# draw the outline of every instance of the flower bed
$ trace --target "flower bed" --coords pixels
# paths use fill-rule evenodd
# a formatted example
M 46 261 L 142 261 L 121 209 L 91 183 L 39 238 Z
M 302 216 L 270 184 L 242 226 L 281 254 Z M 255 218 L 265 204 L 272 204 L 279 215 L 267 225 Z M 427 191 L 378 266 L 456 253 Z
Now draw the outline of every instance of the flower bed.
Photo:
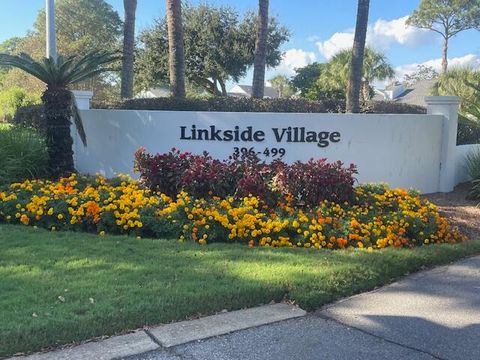
M 101 234 L 129 234 L 134 236 L 176 238 L 183 241 L 192 240 L 202 244 L 210 242 L 244 242 L 250 246 L 297 247 L 322 249 L 365 248 L 370 250 L 388 247 L 411 247 L 434 243 L 454 243 L 466 239 L 440 215 L 436 206 L 414 192 L 401 189 L 391 189 L 384 185 L 365 185 L 356 187 L 350 200 L 343 202 L 324 200 L 316 207 L 298 206 L 292 196 L 287 196 L 272 207 L 256 196 L 195 198 L 182 191 L 174 198 L 144 188 L 139 182 L 126 178 L 108 180 L 100 176 L 93 178 L 71 176 L 56 182 L 37 180 L 14 184 L 0 192 L 0 221 L 55 229 L 94 232 Z

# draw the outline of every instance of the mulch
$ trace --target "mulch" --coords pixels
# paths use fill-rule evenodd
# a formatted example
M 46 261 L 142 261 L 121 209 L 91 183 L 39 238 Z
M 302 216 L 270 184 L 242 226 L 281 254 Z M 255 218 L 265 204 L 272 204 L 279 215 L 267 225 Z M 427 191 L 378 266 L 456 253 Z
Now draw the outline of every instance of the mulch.
M 465 183 L 457 186 L 453 192 L 447 193 L 436 193 L 425 195 L 425 197 L 438 206 L 442 214 L 449 219 L 452 225 L 457 226 L 466 235 L 471 239 L 480 239 L 480 205 L 479 201 L 466 200 L 468 191 L 470 188 L 470 183 Z

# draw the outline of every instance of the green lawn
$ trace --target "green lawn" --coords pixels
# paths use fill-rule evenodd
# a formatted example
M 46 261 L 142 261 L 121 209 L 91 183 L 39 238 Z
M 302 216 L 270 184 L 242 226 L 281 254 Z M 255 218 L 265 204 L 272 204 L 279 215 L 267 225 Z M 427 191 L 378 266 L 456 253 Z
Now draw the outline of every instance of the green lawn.
M 203 247 L 192 243 L 184 244 L 175 241 L 138 239 L 123 237 L 101 237 L 92 235 L 51 231 L 0 224 L 0 356 L 33 351 L 103 335 L 117 334 L 149 324 L 157 324 L 227 309 L 235 309 L 286 299 L 293 300 L 308 311 L 345 296 L 371 289 L 420 268 L 448 262 L 469 255 L 480 253 L 480 241 L 472 241 L 453 246 L 446 245 L 425 247 L 414 250 L 400 250 L 390 249 L 369 253 L 365 251 L 322 251 L 298 249 L 282 249 L 254 248 L 231 244 L 214 244 Z

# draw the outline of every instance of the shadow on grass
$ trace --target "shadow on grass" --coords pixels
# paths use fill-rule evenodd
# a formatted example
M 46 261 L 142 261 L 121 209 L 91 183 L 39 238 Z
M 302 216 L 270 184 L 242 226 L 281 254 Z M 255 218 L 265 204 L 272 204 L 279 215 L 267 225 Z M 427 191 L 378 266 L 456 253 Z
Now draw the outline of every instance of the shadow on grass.
M 38 230 L 3 226 L 0 230 L 0 287 L 2 295 L 0 299 L 0 355 L 9 355 L 21 351 L 29 352 L 104 335 L 113 335 L 143 326 L 168 322 L 211 313 L 225 309 L 232 310 L 287 299 L 297 302 L 301 307 L 311 310 L 337 299 L 387 283 L 409 271 L 415 271 L 422 267 L 450 261 L 474 252 L 480 252 L 480 243 L 451 246 L 442 246 L 409 250 L 388 250 L 371 253 L 364 251 L 321 251 L 298 249 L 249 249 L 245 246 L 232 244 L 214 244 L 206 247 L 163 240 L 139 240 L 123 237 L 101 237 L 83 234 L 55 233 Z

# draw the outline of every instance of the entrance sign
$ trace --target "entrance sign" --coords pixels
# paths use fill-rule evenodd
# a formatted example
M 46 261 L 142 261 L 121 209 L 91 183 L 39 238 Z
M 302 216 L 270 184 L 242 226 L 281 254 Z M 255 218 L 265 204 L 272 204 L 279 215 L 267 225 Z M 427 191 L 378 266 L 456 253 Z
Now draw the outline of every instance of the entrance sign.
M 117 173 L 127 173 L 133 175 L 133 165 L 134 153 L 143 146 L 149 154 L 164 153 L 174 148 L 199 155 L 206 151 L 214 158 L 225 159 L 234 154 L 255 153 L 261 159 L 267 162 L 279 159 L 287 163 L 323 158 L 331 162 L 341 161 L 347 165 L 352 163 L 358 166 L 358 182 L 386 182 L 391 185 L 418 189 L 425 193 L 439 191 L 441 172 L 450 175 L 441 164 L 451 157 L 451 136 L 446 136 L 445 129 L 449 129 L 448 114 L 440 108 L 439 112 L 426 115 L 345 114 L 271 113 L 239 113 L 172 111 L 102 110 L 82 110 L 82 116 L 89 145 L 84 148 L 73 128 L 75 165 L 79 171 L 94 174 L 98 172 L 110 177 Z M 445 146 L 443 138 L 449 139 L 449 145 Z
M 271 132 L 266 132 L 262 130 L 255 130 L 253 126 L 249 126 L 242 128 L 237 125 L 232 128 L 223 129 L 211 124 L 208 128 L 199 128 L 194 124 L 188 126 L 180 126 L 180 136 L 179 140 L 194 141 L 219 141 L 227 143 L 246 143 L 246 145 L 241 147 L 235 145 L 233 154 L 237 155 L 240 153 L 254 153 L 261 157 L 282 157 L 286 155 L 286 151 L 282 144 L 287 143 L 314 143 L 321 148 L 327 147 L 331 142 L 336 143 L 340 141 L 340 133 L 336 131 L 335 132 L 323 131 L 318 132 L 308 130 L 304 127 L 290 127 L 280 128 L 276 127 L 270 128 Z M 277 143 L 278 147 L 270 147 L 261 148 L 263 142 L 270 143 Z

